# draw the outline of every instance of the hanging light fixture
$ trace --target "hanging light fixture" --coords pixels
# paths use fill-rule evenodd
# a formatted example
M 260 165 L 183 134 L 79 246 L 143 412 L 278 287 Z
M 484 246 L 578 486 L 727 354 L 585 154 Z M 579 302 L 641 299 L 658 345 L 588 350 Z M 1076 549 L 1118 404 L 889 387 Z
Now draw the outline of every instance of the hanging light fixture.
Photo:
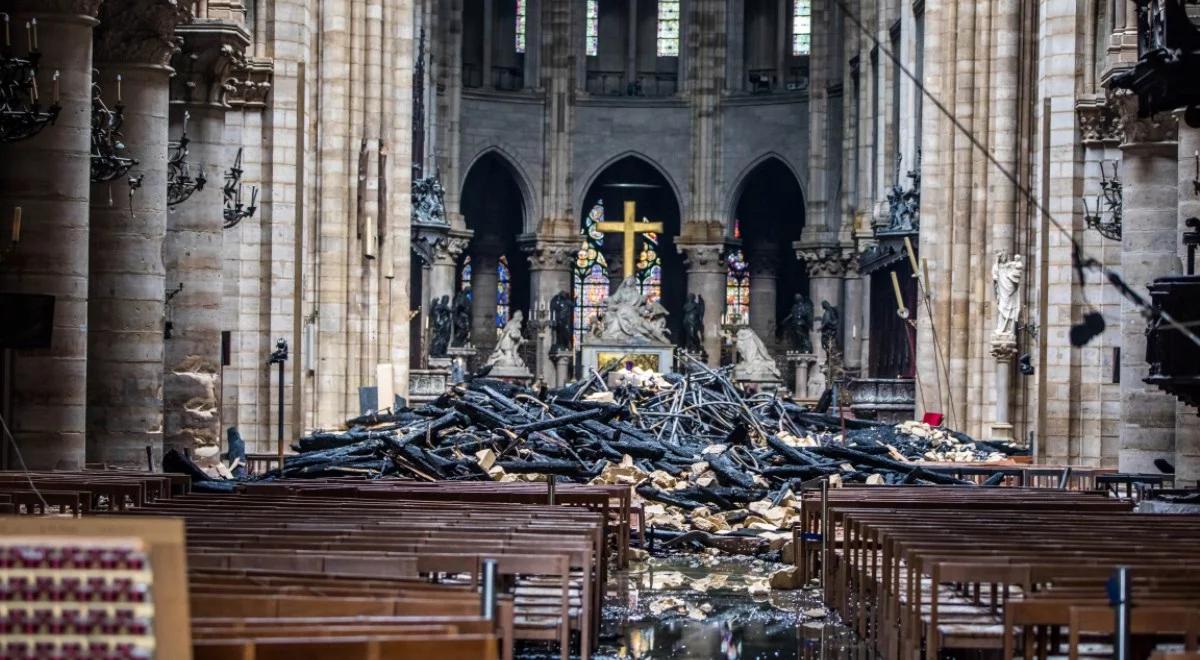
M 52 77 L 52 88 L 51 103 L 47 108 L 42 105 L 38 85 L 38 67 L 41 57 L 38 45 L 37 20 L 33 18 L 25 24 L 29 50 L 24 58 L 14 54 L 11 42 L 11 16 L 6 13 L 0 13 L 0 21 L 3 25 L 4 45 L 0 52 L 0 142 L 14 142 L 35 136 L 49 124 L 54 124 L 61 110 L 59 86 L 59 72 L 55 71 Z
M 242 188 L 241 179 L 244 172 L 242 168 L 243 149 L 239 148 L 233 167 L 225 173 L 224 198 L 224 228 L 229 229 L 234 227 L 244 219 L 252 217 L 257 209 L 256 204 L 258 192 L 258 187 L 252 186 L 252 196 L 249 207 L 244 207 L 242 200 Z
M 124 108 L 118 91 L 117 103 L 111 109 L 103 102 L 101 86 L 97 81 L 92 83 L 91 181 L 98 183 L 111 181 L 125 175 L 139 161 L 121 155 L 125 149 L 121 132 Z M 98 72 L 93 71 L 93 81 L 98 80 L 99 76 Z M 117 75 L 118 90 L 120 90 L 120 75 Z
M 188 146 L 190 141 L 187 135 L 187 126 L 190 115 L 185 110 L 183 120 L 183 130 L 179 141 L 169 143 L 168 148 L 172 150 L 168 160 L 168 207 L 173 208 L 186 201 L 196 192 L 203 190 L 207 180 L 203 170 L 193 179 L 190 174 L 190 169 L 187 159 L 189 153 Z
M 1123 193 L 1122 185 L 1118 173 L 1118 164 L 1114 162 L 1112 179 L 1108 177 L 1104 167 L 1104 163 L 1101 163 L 1101 194 L 1097 196 L 1094 209 L 1090 209 L 1087 198 L 1083 198 L 1084 210 L 1084 219 L 1088 227 L 1096 231 L 1106 238 L 1116 241 L 1121 240 L 1122 234 Z

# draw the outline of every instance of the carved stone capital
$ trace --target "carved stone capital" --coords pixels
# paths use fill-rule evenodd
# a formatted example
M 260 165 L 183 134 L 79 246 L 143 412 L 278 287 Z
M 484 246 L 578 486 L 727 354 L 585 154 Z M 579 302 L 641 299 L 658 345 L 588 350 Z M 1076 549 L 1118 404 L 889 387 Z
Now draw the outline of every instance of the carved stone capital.
M 537 240 L 524 243 L 521 247 L 522 251 L 528 256 L 530 269 L 534 271 L 569 271 L 575 263 L 579 250 L 579 245 L 568 243 Z
M 421 260 L 423 267 L 427 269 L 437 266 L 456 267 L 470 242 L 470 236 L 438 229 L 420 228 L 413 231 L 412 250 Z
M 684 245 L 679 247 L 684 255 L 684 264 L 690 272 L 725 272 L 724 245 Z
M 260 58 L 246 58 L 243 67 L 234 71 L 234 77 L 227 82 L 234 88 L 225 99 L 231 107 L 263 108 L 267 107 L 267 101 L 273 86 L 273 60 Z
M 1093 144 L 1118 143 L 1122 140 L 1124 132 L 1123 120 L 1115 104 L 1106 99 L 1081 99 L 1076 104 L 1076 108 L 1082 143 L 1086 145 Z
M 852 251 L 838 246 L 836 247 L 818 247 L 797 249 L 797 257 L 804 261 L 809 277 L 842 277 L 852 268 L 852 264 L 857 261 Z
M 1138 97 L 1128 90 L 1109 90 L 1109 100 L 1118 110 L 1123 128 L 1122 146 L 1166 142 L 1174 142 L 1178 140 L 1178 118 L 1176 113 L 1161 113 L 1145 118 L 1138 118 Z
M 1014 360 L 1018 353 L 1018 348 L 1016 338 L 1014 334 L 993 334 L 990 350 L 991 355 L 1000 362 L 1010 362 Z
M 237 89 L 232 83 L 236 71 L 246 68 L 245 50 L 250 44 L 249 34 L 240 25 L 211 21 L 180 25 L 175 32 L 183 40 L 182 49 L 171 59 L 175 74 L 172 80 L 172 101 L 186 105 L 228 107 L 227 96 Z
M 127 0 L 123 2 L 106 2 L 100 8 L 99 14 L 100 24 L 94 31 L 94 61 L 100 63 L 142 64 L 156 66 L 167 66 L 173 54 L 179 50 L 179 39 L 175 33 L 177 26 L 191 19 L 191 11 L 177 0 Z

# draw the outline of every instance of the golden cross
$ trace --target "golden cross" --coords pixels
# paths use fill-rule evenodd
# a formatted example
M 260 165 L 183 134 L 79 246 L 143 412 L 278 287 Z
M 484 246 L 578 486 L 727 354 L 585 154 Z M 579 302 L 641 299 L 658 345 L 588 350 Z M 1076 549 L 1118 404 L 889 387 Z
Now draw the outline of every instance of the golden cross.
M 622 234 L 624 242 L 623 251 L 623 278 L 627 279 L 634 274 L 635 266 L 635 246 L 637 234 L 652 233 L 661 233 L 665 230 L 662 222 L 636 222 L 636 203 L 632 201 L 625 201 L 624 206 L 624 222 L 598 222 L 596 227 L 598 231 L 608 234 Z

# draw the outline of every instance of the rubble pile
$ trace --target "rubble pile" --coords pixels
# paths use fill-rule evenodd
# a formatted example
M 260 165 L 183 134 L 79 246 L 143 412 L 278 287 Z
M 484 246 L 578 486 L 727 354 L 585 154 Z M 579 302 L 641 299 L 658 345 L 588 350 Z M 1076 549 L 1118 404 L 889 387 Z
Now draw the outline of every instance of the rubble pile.
M 737 537 L 749 537 L 778 549 L 799 515 L 797 494 L 805 483 L 827 477 L 835 487 L 842 483 L 888 484 L 917 483 L 974 485 L 933 469 L 927 462 L 978 462 L 1003 460 L 1005 455 L 962 434 L 910 421 L 896 426 L 821 414 L 771 394 L 750 395 L 735 386 L 725 371 L 700 368 L 689 375 L 640 373 L 617 374 L 607 381 L 620 384 L 610 389 L 600 374 L 561 389 L 537 392 L 502 381 L 478 378 L 455 387 L 433 403 L 418 408 L 373 414 L 349 420 L 345 429 L 316 432 L 299 440 L 283 466 L 258 479 L 346 477 L 446 480 L 542 481 L 549 475 L 574 483 L 629 484 L 646 503 L 647 519 L 665 545 L 698 545 L 733 550 L 746 546 Z

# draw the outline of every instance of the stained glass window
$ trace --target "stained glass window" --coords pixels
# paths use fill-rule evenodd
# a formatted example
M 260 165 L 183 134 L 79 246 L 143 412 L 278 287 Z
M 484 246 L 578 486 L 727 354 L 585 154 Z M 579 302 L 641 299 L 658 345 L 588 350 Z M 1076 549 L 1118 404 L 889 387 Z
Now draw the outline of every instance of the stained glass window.
M 578 252 L 574 270 L 575 322 L 576 344 L 581 343 L 595 317 L 603 308 L 609 293 L 610 282 L 608 274 L 608 266 L 602 252 L 604 235 L 595 226 L 604 220 L 604 208 L 602 203 L 598 203 L 584 220 L 582 245 Z
M 811 0 L 793 0 L 792 31 L 792 54 L 795 56 L 808 55 L 811 47 Z
M 517 53 L 526 53 L 526 16 L 527 0 L 515 0 L 515 49 Z
M 506 256 L 500 256 L 497 267 L 497 299 L 496 326 L 500 328 L 504 327 L 508 321 L 510 313 L 511 279 L 511 272 L 508 265 Z
M 507 323 L 510 312 L 511 284 L 511 273 L 506 256 L 501 256 L 497 265 L 496 320 L 496 325 L 499 329 Z M 459 286 L 460 290 L 468 289 L 471 285 L 472 272 L 473 270 L 471 257 L 467 255 L 462 262 L 461 276 Z
M 638 279 L 642 295 L 652 302 L 659 302 L 661 297 L 662 269 L 661 259 L 658 253 L 658 239 L 656 233 L 646 233 L 641 235 L 643 240 L 642 248 L 638 256 L 635 273 Z M 643 222 L 649 221 L 643 218 Z
M 586 54 L 589 56 L 598 56 L 599 29 L 599 0 L 587 0 L 586 13 Z
M 674 57 L 679 55 L 680 31 L 680 0 L 659 0 L 658 5 L 657 38 L 657 56 L 662 57 Z
M 725 256 L 728 269 L 726 289 L 726 304 L 722 324 L 736 326 L 747 325 L 749 321 L 749 269 L 743 253 L 740 249 L 733 249 Z

